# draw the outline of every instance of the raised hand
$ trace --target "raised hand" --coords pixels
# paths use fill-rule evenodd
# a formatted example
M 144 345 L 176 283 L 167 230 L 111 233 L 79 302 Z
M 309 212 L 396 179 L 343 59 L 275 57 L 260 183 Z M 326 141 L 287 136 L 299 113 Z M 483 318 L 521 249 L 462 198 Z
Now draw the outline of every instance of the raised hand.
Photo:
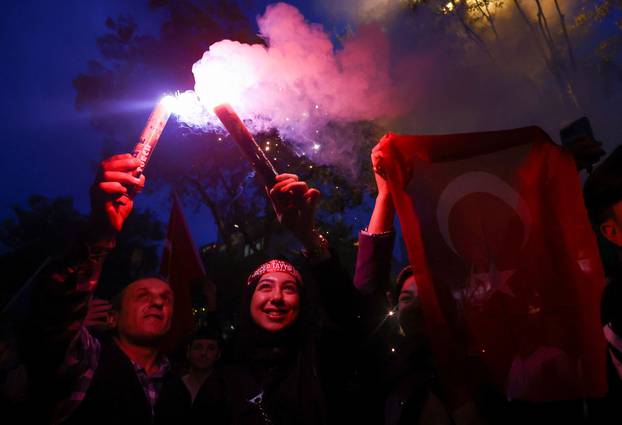
M 385 157 L 382 149 L 384 142 L 390 138 L 392 134 L 387 134 L 381 138 L 379 142 L 373 147 L 371 154 L 371 160 L 378 192 L 378 196 L 389 196 L 389 187 L 388 187 L 386 170 L 384 166 Z
M 314 217 L 316 208 L 320 197 L 320 193 L 317 189 L 309 188 L 305 182 L 299 180 L 297 175 L 293 174 L 281 174 L 276 177 L 277 182 L 272 188 L 269 193 L 278 219 L 285 226 L 306 246 L 313 246 L 317 237 L 314 231 Z
M 388 178 L 385 165 L 386 157 L 383 149 L 393 135 L 390 133 L 381 138 L 377 145 L 372 149 L 371 156 L 372 167 L 374 172 L 375 180 L 378 191 L 371 218 L 367 230 L 371 233 L 382 233 L 393 230 L 393 222 L 395 211 L 388 183 Z
M 129 154 L 122 154 L 113 156 L 102 161 L 96 178 L 91 188 L 91 197 L 92 217 L 98 226 L 108 226 L 110 230 L 118 232 L 133 209 L 133 196 L 144 187 L 145 178 L 143 174 L 138 178 L 133 175 L 139 165 L 139 161 Z
M 110 318 L 112 311 L 112 304 L 106 300 L 100 299 L 93 299 L 89 301 L 87 314 L 83 323 L 87 327 L 101 331 L 109 330 L 112 326 Z

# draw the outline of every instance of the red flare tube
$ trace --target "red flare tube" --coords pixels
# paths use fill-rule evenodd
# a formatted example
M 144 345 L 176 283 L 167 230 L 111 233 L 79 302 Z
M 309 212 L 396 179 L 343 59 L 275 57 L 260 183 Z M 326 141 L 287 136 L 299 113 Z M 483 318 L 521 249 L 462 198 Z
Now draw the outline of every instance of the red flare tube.
M 155 107 L 150 115 L 137 143 L 134 148 L 132 155 L 140 161 L 140 164 L 138 168 L 133 174 L 135 177 L 139 177 L 143 172 L 150 158 L 172 112 L 160 101 Z
M 260 176 L 267 187 L 272 187 L 276 182 L 277 171 L 256 142 L 250 132 L 230 105 L 226 104 L 222 104 L 214 108 L 214 112 L 235 141 L 253 168 Z

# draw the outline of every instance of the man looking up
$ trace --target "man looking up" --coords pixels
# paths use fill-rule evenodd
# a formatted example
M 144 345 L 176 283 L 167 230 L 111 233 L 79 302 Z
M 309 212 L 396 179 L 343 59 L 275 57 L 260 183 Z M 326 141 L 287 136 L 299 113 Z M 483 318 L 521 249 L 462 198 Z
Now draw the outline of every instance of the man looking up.
M 115 299 L 111 320 L 114 331 L 112 336 L 99 339 L 93 336 L 84 325 L 88 304 L 97 285 L 104 259 L 109 251 L 114 248 L 116 237 L 133 208 L 133 197 L 144 185 L 144 176 L 137 178 L 132 174 L 140 164 L 130 154 L 111 156 L 102 162 L 96 179 L 91 189 L 91 218 L 84 237 L 62 256 L 51 263 L 40 275 L 33 297 L 33 310 L 31 343 L 38 345 L 30 350 L 29 360 L 38 377 L 35 400 L 41 404 L 37 411 L 41 423 L 152 424 L 155 420 L 160 402 L 159 397 L 170 367 L 167 359 L 159 351 L 159 343 L 170 327 L 173 310 L 173 294 L 168 284 L 157 278 L 141 279 L 130 284 Z

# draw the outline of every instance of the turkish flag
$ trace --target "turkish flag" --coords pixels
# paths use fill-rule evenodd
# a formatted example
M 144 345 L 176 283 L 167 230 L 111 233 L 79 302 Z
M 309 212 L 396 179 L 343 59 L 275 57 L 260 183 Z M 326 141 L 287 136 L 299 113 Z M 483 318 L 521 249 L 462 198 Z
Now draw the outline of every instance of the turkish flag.
M 599 320 L 599 305 L 604 279 L 596 243 L 583 203 L 580 183 L 573 159 L 556 145 L 537 126 L 513 130 L 479 133 L 429 136 L 387 135 L 381 142 L 386 171 L 419 291 L 427 329 L 442 379 L 449 386 L 461 376 L 462 382 L 492 385 L 509 398 L 531 401 L 550 401 L 603 396 L 606 391 L 605 368 L 605 344 Z
M 179 345 L 194 329 L 194 322 L 192 311 L 191 283 L 205 276 L 205 271 L 197 250 L 192 238 L 182 211 L 181 204 L 176 194 L 172 195 L 173 200 L 160 268 L 160 275 L 167 279 L 174 294 L 174 311 L 171 328 L 163 344 L 163 350 L 170 353 L 174 351 Z

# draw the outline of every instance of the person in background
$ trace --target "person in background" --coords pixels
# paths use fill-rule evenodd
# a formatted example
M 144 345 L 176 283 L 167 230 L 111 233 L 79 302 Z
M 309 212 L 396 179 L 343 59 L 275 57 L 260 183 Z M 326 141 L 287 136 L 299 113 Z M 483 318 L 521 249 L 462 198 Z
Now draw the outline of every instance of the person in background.
M 230 407 L 226 397 L 227 391 L 222 369 L 219 364 L 222 351 L 222 340 L 220 332 L 213 319 L 207 326 L 196 331 L 191 337 L 186 350 L 186 358 L 188 365 L 187 373 L 172 382 L 165 390 L 167 403 L 161 411 L 156 424 L 194 424 L 206 421 L 211 424 L 218 425 L 231 423 L 229 411 Z
M 359 245 L 353 282 L 355 287 L 365 298 L 367 327 L 372 330 L 371 339 L 375 341 L 374 358 L 364 361 L 376 365 L 378 378 L 368 377 L 370 381 L 383 383 L 379 394 L 371 398 L 383 399 L 384 425 L 393 425 L 409 423 L 428 424 L 472 424 L 482 422 L 473 403 L 464 404 L 455 409 L 450 409 L 443 390 L 439 383 L 426 338 L 425 324 L 420 303 L 419 293 L 412 268 L 408 266 L 402 269 L 393 288 L 389 288 L 389 279 L 395 234 L 393 225 L 395 210 L 383 165 L 384 158 L 380 147 L 382 140 L 372 149 L 371 160 L 378 192 L 368 227 L 359 233 Z M 382 325 L 374 324 L 380 320 Z
M 191 398 L 193 403 L 196 399 L 198 394 L 203 387 L 206 381 L 214 372 L 216 367 L 216 363 L 219 359 L 221 354 L 220 337 L 217 331 L 212 331 L 205 329 L 195 333 L 192 337 L 190 344 L 188 346 L 186 357 L 188 361 L 189 365 L 188 373 L 183 376 L 182 380 Z
M 619 404 L 622 400 L 622 146 L 619 146 L 596 168 L 587 180 L 584 187 L 584 197 L 589 216 L 599 240 L 601 254 L 608 279 L 602 298 L 601 309 L 601 318 L 605 337 L 608 343 L 607 374 L 609 389 L 607 399 L 607 421 L 611 423 L 617 423 L 620 416 L 614 414 L 619 411 Z

